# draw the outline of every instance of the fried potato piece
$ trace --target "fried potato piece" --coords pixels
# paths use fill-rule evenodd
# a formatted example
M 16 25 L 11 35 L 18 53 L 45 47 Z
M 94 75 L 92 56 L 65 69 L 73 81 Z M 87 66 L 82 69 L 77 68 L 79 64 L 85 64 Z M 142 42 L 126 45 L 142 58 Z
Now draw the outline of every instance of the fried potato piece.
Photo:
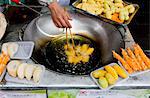
M 86 0 L 82 0 L 83 3 L 86 3 L 88 1 Z
M 81 62 L 85 63 L 89 61 L 91 53 L 92 54 L 94 50 L 94 48 L 90 48 L 88 44 L 84 44 L 81 46 L 82 45 L 77 45 L 74 50 L 73 48 L 71 49 L 67 49 L 67 46 L 66 45 L 64 46 L 65 52 L 66 53 L 68 62 L 73 64 L 76 65 L 76 64 Z M 68 47 L 70 47 L 69 45 Z
M 76 6 L 76 7 L 80 9 L 80 7 L 81 9 L 83 4 L 81 3 Z
M 87 0 L 87 3 L 92 4 L 97 3 L 93 0 Z
M 89 5 L 88 3 L 83 3 L 82 6 L 82 10 L 88 10 L 86 9 L 90 6 Z

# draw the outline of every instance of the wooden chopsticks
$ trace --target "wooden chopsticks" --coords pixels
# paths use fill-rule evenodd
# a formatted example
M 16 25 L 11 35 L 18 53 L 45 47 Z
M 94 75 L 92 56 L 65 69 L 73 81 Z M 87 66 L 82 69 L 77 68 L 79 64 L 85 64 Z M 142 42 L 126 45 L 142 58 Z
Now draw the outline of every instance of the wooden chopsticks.
M 73 37 L 73 35 L 70 28 L 69 27 L 70 37 L 71 35 L 72 45 L 73 49 L 75 49 L 75 45 Z M 67 49 L 69 45 L 68 39 L 68 35 L 67 28 L 66 29 L 66 37 Z
M 67 50 L 69 45 L 68 39 L 68 35 L 67 28 L 66 29 L 66 38 Z

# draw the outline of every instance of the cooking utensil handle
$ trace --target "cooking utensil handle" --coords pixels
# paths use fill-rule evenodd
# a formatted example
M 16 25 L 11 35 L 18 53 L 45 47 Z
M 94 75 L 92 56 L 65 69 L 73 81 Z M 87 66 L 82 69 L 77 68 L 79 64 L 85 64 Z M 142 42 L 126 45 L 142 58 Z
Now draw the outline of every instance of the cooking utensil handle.
M 20 4 L 29 9 L 40 15 L 41 15 L 43 14 L 34 9 L 20 2 Z
M 29 9 L 40 15 L 41 15 L 43 14 L 34 9 L 20 2 L 20 0 L 12 0 L 10 1 L 17 3 L 15 4 L 20 4 Z

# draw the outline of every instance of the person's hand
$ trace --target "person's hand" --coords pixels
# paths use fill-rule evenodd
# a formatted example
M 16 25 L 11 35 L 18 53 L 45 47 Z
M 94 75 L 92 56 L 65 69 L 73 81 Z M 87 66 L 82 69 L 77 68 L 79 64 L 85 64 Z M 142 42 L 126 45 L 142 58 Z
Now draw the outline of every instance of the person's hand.
M 70 23 L 69 24 L 69 20 L 71 20 L 71 17 L 70 16 L 65 9 L 64 9 L 56 2 L 52 2 L 54 3 L 49 4 L 49 8 L 51 11 L 51 16 L 54 23 L 57 27 L 62 28 L 71 28 L 72 27 Z

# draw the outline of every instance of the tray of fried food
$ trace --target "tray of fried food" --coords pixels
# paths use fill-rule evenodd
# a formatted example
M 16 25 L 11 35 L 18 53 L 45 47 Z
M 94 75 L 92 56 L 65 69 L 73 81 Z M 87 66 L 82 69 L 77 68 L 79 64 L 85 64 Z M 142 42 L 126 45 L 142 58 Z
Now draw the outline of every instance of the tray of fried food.
M 129 47 L 125 49 L 121 49 L 122 53 L 122 56 L 124 57 L 122 57 L 114 51 L 112 51 L 113 53 L 113 57 L 117 59 L 120 65 L 124 67 L 127 72 L 128 72 L 130 76 L 135 76 L 143 73 L 148 72 L 150 71 L 150 60 L 146 55 L 138 44 L 134 44 L 133 46 L 133 50 L 130 48 Z
M 104 21 L 109 22 L 115 24 L 113 23 L 120 24 L 129 24 L 132 19 L 138 10 L 139 8 L 140 7 L 136 4 L 132 4 L 121 0 L 77 0 L 77 1 L 72 4 L 72 5 L 77 11 L 81 13 L 86 14 L 97 16 Z
M 124 69 L 116 63 L 112 63 L 110 64 L 109 64 L 96 70 L 92 71 L 90 75 L 94 82 L 103 90 L 107 90 L 115 86 L 116 84 L 126 81 L 129 77 L 128 73 L 124 70 L 126 69 Z

